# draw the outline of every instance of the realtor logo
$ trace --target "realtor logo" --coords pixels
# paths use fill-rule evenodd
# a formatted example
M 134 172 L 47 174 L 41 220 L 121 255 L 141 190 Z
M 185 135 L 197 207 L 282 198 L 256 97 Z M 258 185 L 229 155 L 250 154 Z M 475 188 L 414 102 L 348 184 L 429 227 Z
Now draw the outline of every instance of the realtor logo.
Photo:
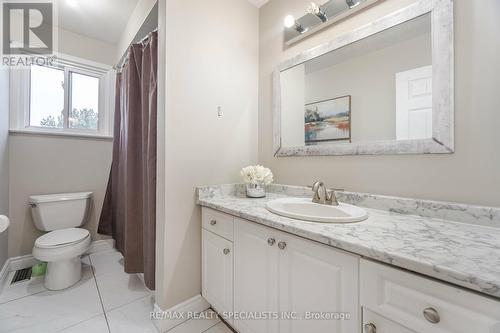
M 54 49 L 54 12 L 53 3 L 49 1 L 31 2 L 25 2 L 8 0 L 2 2 L 2 45 L 3 55 L 18 55 L 23 54 L 48 55 L 53 53 Z

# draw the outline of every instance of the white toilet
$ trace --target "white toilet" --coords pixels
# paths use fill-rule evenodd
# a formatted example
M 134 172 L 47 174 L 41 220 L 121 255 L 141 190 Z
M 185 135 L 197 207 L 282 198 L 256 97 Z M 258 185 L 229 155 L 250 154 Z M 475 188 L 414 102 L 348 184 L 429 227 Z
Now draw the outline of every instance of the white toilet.
M 72 193 L 31 196 L 29 201 L 34 223 L 39 230 L 48 232 L 36 240 L 33 250 L 33 256 L 40 261 L 47 262 L 47 269 L 44 282 L 47 289 L 52 290 L 59 290 L 67 288 L 78 282 L 82 275 L 82 266 L 80 258 L 90 247 L 91 238 L 88 230 L 78 228 L 88 222 L 90 212 L 92 196 L 92 192 Z

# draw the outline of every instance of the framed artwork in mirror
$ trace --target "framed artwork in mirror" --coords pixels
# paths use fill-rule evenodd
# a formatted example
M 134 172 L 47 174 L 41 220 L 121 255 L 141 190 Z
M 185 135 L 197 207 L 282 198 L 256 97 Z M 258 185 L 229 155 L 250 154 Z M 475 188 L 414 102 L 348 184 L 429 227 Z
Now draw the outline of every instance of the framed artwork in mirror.
M 350 142 L 351 138 L 351 96 L 348 95 L 312 103 L 305 104 L 305 143 L 307 146 L 323 144 L 329 142 L 343 141 Z

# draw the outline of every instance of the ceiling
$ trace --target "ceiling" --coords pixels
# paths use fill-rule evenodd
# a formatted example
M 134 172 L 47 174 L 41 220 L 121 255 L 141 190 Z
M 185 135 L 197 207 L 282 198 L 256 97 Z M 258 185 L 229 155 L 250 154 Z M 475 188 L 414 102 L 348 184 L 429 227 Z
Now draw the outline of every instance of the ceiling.
M 262 7 L 265 4 L 270 0 L 247 0 L 258 8 Z
M 82 35 L 107 42 L 116 45 L 130 17 L 139 0 L 57 0 L 57 6 L 59 14 L 58 19 L 58 26 L 63 29 Z M 69 4 L 74 2 L 74 6 Z
M 123 32 L 129 19 L 139 0 L 56 0 L 59 14 L 58 21 L 58 26 L 63 29 L 85 36 L 107 42 L 113 44 L 117 44 L 122 32 Z M 259 8 L 270 0 L 247 0 L 252 4 Z M 76 5 L 69 5 L 73 3 Z

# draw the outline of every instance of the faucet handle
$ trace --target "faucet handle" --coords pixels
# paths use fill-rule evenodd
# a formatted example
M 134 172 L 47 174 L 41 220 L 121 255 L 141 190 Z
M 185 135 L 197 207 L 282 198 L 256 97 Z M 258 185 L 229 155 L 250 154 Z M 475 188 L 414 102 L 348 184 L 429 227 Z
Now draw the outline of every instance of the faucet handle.
M 329 204 L 334 206 L 338 206 L 339 204 L 336 194 L 336 192 L 343 191 L 345 190 L 341 189 L 329 189 L 326 194 L 327 196 L 326 200 L 328 205 Z

